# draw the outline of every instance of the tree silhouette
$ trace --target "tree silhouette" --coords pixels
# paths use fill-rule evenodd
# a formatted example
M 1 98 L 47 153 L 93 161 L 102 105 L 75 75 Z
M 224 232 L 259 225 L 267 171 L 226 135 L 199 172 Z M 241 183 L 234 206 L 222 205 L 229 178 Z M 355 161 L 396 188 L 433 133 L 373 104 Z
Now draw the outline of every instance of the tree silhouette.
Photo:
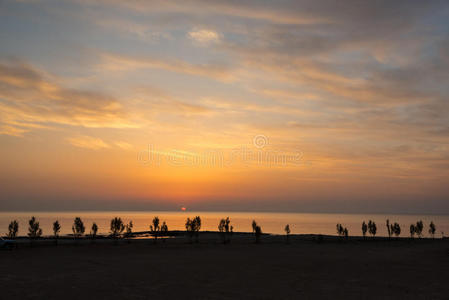
M 232 230 L 232 226 L 230 226 L 230 220 L 228 216 L 226 219 L 221 219 L 219 223 L 218 228 L 224 244 L 225 244 L 231 241 L 229 236 Z
M 364 240 L 366 237 L 366 233 L 368 229 L 368 227 L 366 223 L 364 222 L 366 221 L 363 221 L 362 226 L 362 232 Z
M 11 221 L 8 227 L 8 233 L 7 237 L 10 239 L 15 239 L 17 237 L 18 229 L 19 229 L 19 225 L 17 221 L 16 220 L 12 220 L 14 221 Z
M 391 238 L 392 232 L 390 225 L 389 219 L 386 220 L 386 225 L 389 239 Z
M 201 228 L 201 220 L 200 216 L 196 216 L 194 219 L 194 227 L 195 229 L 196 243 L 200 242 L 199 241 L 199 232 Z
M 116 217 L 112 219 L 110 225 L 110 230 L 112 237 L 117 238 L 121 235 L 125 228 L 124 224 L 120 217 Z
M 374 238 L 377 232 L 377 226 L 375 222 L 370 220 L 369 220 L 368 224 L 368 228 L 369 232 L 372 236 Z
M 342 226 L 341 224 L 337 224 L 336 226 L 337 234 L 341 237 L 345 237 L 345 239 L 348 239 L 348 230 L 347 228 Z
M 74 224 L 72 226 L 72 231 L 75 238 L 79 238 L 80 237 L 84 234 L 85 230 L 85 227 L 83 222 L 80 217 L 76 217 L 74 220 Z
M 58 220 L 56 220 L 53 224 L 53 233 L 55 241 L 56 246 L 58 242 L 59 233 L 61 229 L 61 228 L 60 224 Z
M 429 234 L 432 236 L 433 240 L 435 235 L 436 229 L 436 227 L 434 223 L 433 222 L 432 220 L 429 226 Z
M 125 236 L 128 240 L 128 243 L 130 243 L 129 237 L 130 238 L 132 235 L 133 223 L 131 220 L 129 223 L 125 225 Z
M 411 238 L 413 238 L 415 234 L 416 230 L 415 226 L 416 225 L 412 224 L 410 226 L 410 234 Z
M 341 224 L 337 224 L 336 226 L 336 230 L 339 237 L 340 235 L 340 237 L 344 235 L 344 229 L 342 225 Z
M 42 230 L 40 227 L 39 221 L 38 223 L 33 215 L 33 217 L 29 220 L 29 225 L 28 232 L 29 230 L 28 236 L 32 239 L 39 238 L 42 234 Z
M 396 221 L 395 223 L 390 225 L 390 229 L 392 234 L 393 234 L 398 238 L 401 232 L 401 228 L 399 224 Z
M 191 242 L 194 235 L 195 237 L 196 235 L 196 241 L 198 244 L 199 240 L 199 233 L 201 226 L 201 218 L 198 216 L 192 219 L 188 218 L 187 218 L 186 222 L 185 227 L 189 235 L 190 239 Z
M 166 221 L 163 221 L 162 225 L 161 226 L 161 232 L 165 233 L 165 235 L 168 231 L 168 227 L 166 223 Z
M 424 226 L 422 221 L 421 220 L 417 222 L 415 226 L 415 231 L 419 238 L 423 237 L 422 236 L 422 233 Z
M 252 223 L 252 232 L 255 233 L 256 228 L 257 224 L 255 220 L 253 220 Z
M 219 223 L 218 228 L 220 235 L 224 244 L 226 243 L 225 233 L 224 230 L 226 221 L 225 219 L 221 219 Z
M 161 234 L 165 237 L 166 237 L 168 232 L 168 227 L 165 221 L 164 220 L 161 226 Z M 165 238 L 163 240 L 164 244 L 166 239 L 167 238 Z
M 92 225 L 90 234 L 93 240 L 94 239 L 95 239 L 97 235 L 98 229 L 98 227 L 96 223 L 94 222 Z
M 255 226 L 255 232 L 254 230 L 255 236 L 255 242 L 258 243 L 259 243 L 261 235 L 262 235 L 262 231 L 260 226 L 258 225 Z
M 150 230 L 154 237 L 154 241 L 156 244 L 158 236 L 158 235 L 161 229 L 160 225 L 160 221 L 158 216 L 155 216 L 152 221 L 152 225 L 150 225 Z
M 284 230 L 286 233 L 286 242 L 289 243 L 289 237 L 291 230 L 290 232 L 290 228 L 289 224 L 287 224 L 284 229 Z
M 188 217 L 185 224 L 185 227 L 189 237 L 190 242 L 192 242 L 193 230 L 192 226 L 193 220 L 192 220 Z

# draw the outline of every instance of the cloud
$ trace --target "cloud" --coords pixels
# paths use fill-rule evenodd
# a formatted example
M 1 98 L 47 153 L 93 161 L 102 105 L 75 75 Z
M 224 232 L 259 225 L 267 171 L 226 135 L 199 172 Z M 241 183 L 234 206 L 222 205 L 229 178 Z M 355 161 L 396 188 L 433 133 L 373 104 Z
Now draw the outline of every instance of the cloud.
M 220 81 L 231 81 L 234 79 L 232 74 L 230 68 L 224 65 L 214 64 L 192 64 L 188 62 L 176 59 L 160 59 L 149 57 L 139 57 L 107 53 L 103 53 L 101 56 L 102 61 L 99 67 L 103 70 L 116 71 L 120 71 L 144 69 L 160 69 L 173 72 L 204 77 Z
M 110 148 L 110 146 L 104 142 L 104 141 L 99 138 L 95 138 L 90 136 L 80 136 L 76 137 L 73 137 L 65 139 L 72 145 L 76 147 L 88 149 L 93 150 L 99 150 L 107 148 Z
M 5 125 L 1 125 L 0 128 L 0 135 L 7 135 L 19 137 L 22 137 L 24 133 L 28 132 L 27 131 L 26 129 L 16 127 Z
M 0 63 L 0 124 L 2 128 L 1 133 L 16 136 L 21 136 L 26 132 L 38 128 L 49 128 L 59 125 L 66 125 L 96 128 L 131 128 L 137 126 L 128 120 L 126 114 L 121 105 L 115 98 L 97 92 L 65 88 L 57 83 L 47 74 L 25 63 L 15 60 Z
M 133 149 L 133 145 L 130 144 L 126 142 L 121 141 L 117 141 L 113 143 L 115 144 L 115 145 L 120 148 L 124 150 L 129 150 Z
M 78 136 L 66 138 L 66 141 L 73 146 L 86 149 L 93 150 L 98 150 L 109 149 L 114 146 L 123 150 L 131 150 L 135 147 L 131 144 L 123 141 L 113 141 L 108 143 L 101 139 L 96 137 L 89 136 L 83 135 Z
M 98 25 L 104 28 L 109 29 L 128 36 L 132 36 L 142 41 L 152 43 L 160 42 L 162 40 L 169 40 L 173 38 L 170 33 L 159 30 L 155 30 L 148 25 L 149 24 L 139 23 L 134 21 L 121 18 L 106 18 L 95 15 L 93 21 Z
M 147 112 L 147 114 L 156 115 L 174 115 L 178 116 L 207 115 L 213 114 L 215 112 L 205 105 L 193 103 L 193 101 L 189 101 L 186 99 L 179 99 L 173 96 L 169 92 L 153 87 L 147 87 L 143 88 L 138 88 L 132 95 L 133 102 L 137 104 L 138 108 L 135 110 Z
M 209 45 L 211 44 L 220 42 L 220 36 L 216 31 L 204 29 L 199 29 L 201 30 L 193 30 L 187 33 L 187 36 L 195 42 L 201 45 Z

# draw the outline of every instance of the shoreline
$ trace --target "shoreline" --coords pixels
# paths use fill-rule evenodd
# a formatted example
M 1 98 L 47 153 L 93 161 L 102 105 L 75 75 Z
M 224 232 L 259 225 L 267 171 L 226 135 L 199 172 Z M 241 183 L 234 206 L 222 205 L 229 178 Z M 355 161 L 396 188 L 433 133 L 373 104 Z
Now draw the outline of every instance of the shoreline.
M 100 234 L 93 238 L 87 235 L 76 238 L 72 235 L 59 236 L 56 240 L 53 236 L 44 236 L 34 239 L 24 236 L 20 236 L 13 239 L 8 239 L 5 235 L 3 238 L 14 242 L 18 247 L 30 245 L 36 246 L 45 245 L 52 245 L 56 244 L 61 245 L 107 243 L 121 244 L 123 243 L 150 242 L 154 243 L 155 237 L 150 231 L 134 232 L 130 237 L 123 237 L 115 238 L 108 234 Z M 449 240 L 449 237 L 441 237 L 435 238 L 427 237 L 415 238 L 407 237 L 391 237 L 391 238 L 380 236 L 365 236 L 350 236 L 347 238 L 335 235 L 311 234 L 290 234 L 288 243 L 314 242 L 318 244 L 323 243 L 364 243 L 387 242 L 393 243 L 406 242 L 411 244 L 428 243 L 436 243 Z M 185 231 L 169 231 L 163 235 L 161 234 L 157 236 L 157 240 L 169 241 L 166 243 L 190 243 L 190 239 L 189 234 Z M 201 243 L 222 244 L 222 236 L 220 232 L 216 231 L 202 231 L 198 233 L 198 238 Z M 253 232 L 234 232 L 231 236 L 229 233 L 226 237 L 230 237 L 230 243 L 255 243 L 255 237 Z M 287 235 L 263 233 L 260 238 L 260 243 L 278 243 L 283 244 L 287 243 Z

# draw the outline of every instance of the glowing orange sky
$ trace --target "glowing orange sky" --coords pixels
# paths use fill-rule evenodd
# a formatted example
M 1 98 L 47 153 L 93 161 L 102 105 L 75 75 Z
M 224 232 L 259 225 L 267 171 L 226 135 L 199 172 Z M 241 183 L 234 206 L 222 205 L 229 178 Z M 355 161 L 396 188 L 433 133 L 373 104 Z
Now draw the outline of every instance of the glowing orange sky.
M 410 212 L 448 212 L 448 114 L 449 70 L 448 5 L 440 2 L 402 2 L 348 3 L 297 1 L 261 5 L 258 1 L 244 1 L 237 4 L 220 1 L 93 1 L 8 1 L 1 5 L 0 34 L 3 42 L 0 48 L 0 210 L 93 209 L 165 209 L 244 210 Z M 160 160 L 148 162 L 149 152 Z

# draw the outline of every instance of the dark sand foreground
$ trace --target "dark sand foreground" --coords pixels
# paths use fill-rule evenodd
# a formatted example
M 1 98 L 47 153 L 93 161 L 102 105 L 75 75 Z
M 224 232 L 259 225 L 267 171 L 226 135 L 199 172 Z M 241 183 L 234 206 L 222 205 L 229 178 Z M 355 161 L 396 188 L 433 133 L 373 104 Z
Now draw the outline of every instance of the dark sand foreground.
M 283 237 L 264 237 L 263 242 L 257 245 L 247 238 L 234 238 L 231 244 L 223 245 L 214 237 L 202 237 L 199 244 L 189 244 L 183 239 L 177 238 L 155 244 L 147 240 L 134 240 L 129 244 L 123 241 L 119 244 L 99 242 L 94 244 L 52 246 L 48 245 L 30 247 L 22 245 L 16 250 L 0 252 L 0 299 L 240 299 L 244 298 L 259 299 L 449 299 L 449 240 L 439 240 L 361 241 L 351 240 L 347 242 L 327 241 L 321 243 L 294 237 L 290 244 L 283 243 Z

